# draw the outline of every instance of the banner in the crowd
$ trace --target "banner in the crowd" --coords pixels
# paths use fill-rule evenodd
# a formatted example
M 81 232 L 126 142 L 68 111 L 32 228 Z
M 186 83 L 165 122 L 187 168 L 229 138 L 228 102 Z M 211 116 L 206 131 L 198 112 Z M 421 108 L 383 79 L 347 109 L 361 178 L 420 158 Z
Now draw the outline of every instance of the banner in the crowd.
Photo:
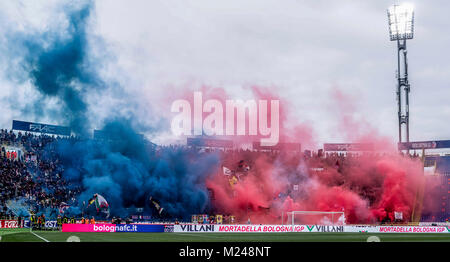
M 197 222 L 201 224 L 209 224 L 208 215 L 206 214 L 199 214 L 201 215 L 197 215 Z
M 218 214 L 217 216 L 216 214 L 216 223 L 218 224 L 222 224 L 223 222 L 223 215 Z
M 435 141 L 426 141 L 406 142 L 398 143 L 398 149 L 400 150 L 404 150 L 429 149 L 450 148 L 450 140 L 439 140 Z
M 187 146 L 202 147 L 212 147 L 225 148 L 232 149 L 233 147 L 233 141 L 231 140 L 215 139 L 199 137 L 194 137 L 196 138 L 187 138 Z
M 53 125 L 39 123 L 27 122 L 23 121 L 13 120 L 12 127 L 13 130 L 20 130 L 30 132 L 37 132 L 51 134 L 59 135 L 70 136 L 71 132 L 71 131 L 69 127 Z
M 37 157 L 38 156 L 34 155 L 27 154 L 25 157 L 25 161 L 28 162 L 35 162 L 37 161 Z
M 130 217 L 134 220 L 150 220 L 152 217 L 148 215 L 133 215 Z
M 394 217 L 397 221 L 398 218 L 398 220 L 402 220 L 403 218 L 403 212 L 394 212 Z
M 22 149 L 18 147 L 10 146 L 4 146 L 5 152 L 6 159 L 7 158 L 12 160 L 16 160 L 21 158 L 22 154 Z
M 252 149 L 257 150 L 259 150 L 286 151 L 301 152 L 301 144 L 299 143 L 279 143 L 273 146 L 263 146 L 259 143 L 261 142 L 253 142 Z
M 324 143 L 324 151 L 373 151 L 374 149 L 374 144 L 370 143 Z
M 62 232 L 164 232 L 164 225 L 160 225 L 138 224 L 62 224 Z
M 18 221 L 16 220 L 0 220 L 0 228 L 17 228 L 18 226 Z
M 93 134 L 93 138 L 96 140 L 121 140 L 123 134 L 115 132 L 111 132 L 106 130 L 94 130 Z M 133 133 L 137 136 L 142 140 L 146 139 L 145 138 L 143 134 L 137 133 Z

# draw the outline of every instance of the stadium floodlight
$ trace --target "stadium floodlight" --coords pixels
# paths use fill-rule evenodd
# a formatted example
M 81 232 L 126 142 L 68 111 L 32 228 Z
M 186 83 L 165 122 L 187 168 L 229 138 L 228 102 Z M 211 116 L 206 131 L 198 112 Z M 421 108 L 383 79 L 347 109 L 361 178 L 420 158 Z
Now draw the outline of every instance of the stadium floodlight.
M 412 5 L 406 4 L 396 5 L 391 6 L 388 10 L 388 16 L 390 39 L 392 41 L 401 40 L 412 39 L 414 35 L 414 9 Z
M 399 143 L 402 143 L 402 134 L 405 133 L 406 137 L 406 142 L 409 142 L 409 99 L 410 85 L 408 79 L 408 69 L 407 56 L 406 43 L 408 39 L 412 39 L 414 36 L 414 9 L 412 5 L 406 4 L 394 5 L 387 9 L 389 27 L 390 41 L 397 41 L 397 53 L 398 57 L 397 80 L 398 81 L 397 88 L 398 117 L 399 121 Z M 404 133 L 402 127 L 405 126 Z

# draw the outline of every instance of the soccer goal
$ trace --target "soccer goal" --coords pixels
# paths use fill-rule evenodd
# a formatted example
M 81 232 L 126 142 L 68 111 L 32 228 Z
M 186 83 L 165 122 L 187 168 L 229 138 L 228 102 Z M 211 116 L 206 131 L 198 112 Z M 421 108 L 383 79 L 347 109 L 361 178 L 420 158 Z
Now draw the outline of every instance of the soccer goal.
M 313 224 L 322 225 L 345 225 L 345 216 L 344 212 L 336 212 L 314 211 L 292 211 L 290 212 L 286 212 L 286 216 L 285 221 L 283 218 L 283 224 L 299 225 L 309 225 Z

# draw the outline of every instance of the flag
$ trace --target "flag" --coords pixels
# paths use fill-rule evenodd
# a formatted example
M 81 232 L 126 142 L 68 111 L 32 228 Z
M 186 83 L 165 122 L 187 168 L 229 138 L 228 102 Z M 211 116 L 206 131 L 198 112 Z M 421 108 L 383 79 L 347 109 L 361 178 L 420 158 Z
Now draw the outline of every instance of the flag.
M 336 159 L 335 167 L 339 169 L 341 165 L 340 166 L 340 162 L 337 160 Z
M 104 197 L 98 194 L 96 194 L 97 196 L 95 200 L 95 202 L 97 209 L 104 208 L 108 208 L 109 206 L 109 205 Z
M 65 210 L 69 208 L 70 207 L 67 203 L 63 202 L 62 201 L 59 207 L 59 213 L 62 214 L 66 211 Z
M 240 160 L 242 161 L 239 161 L 238 166 L 239 170 L 245 172 L 249 171 L 250 169 L 249 163 L 248 165 L 244 160 Z
M 216 214 L 216 223 L 218 224 L 222 224 L 223 220 L 223 215 L 218 214 L 217 216 Z
M 106 216 L 109 217 L 109 205 L 104 197 L 97 193 L 93 195 L 93 196 L 88 202 L 88 208 L 91 204 L 95 203 L 96 209 L 98 213 L 101 210 L 108 215 Z
M 237 185 L 238 179 L 237 177 L 233 175 L 229 180 L 229 183 L 231 187 L 232 189 L 236 183 Z
M 399 219 L 397 220 L 402 220 L 403 218 L 403 213 L 401 212 L 394 212 L 394 216 L 396 220 Z
M 164 208 L 162 208 L 159 201 L 151 196 L 150 196 L 149 200 L 150 200 L 154 207 L 157 211 L 160 216 L 162 212 L 163 212 Z
M 224 166 L 223 167 L 223 174 L 227 176 L 229 176 L 233 175 L 234 172 L 228 168 Z

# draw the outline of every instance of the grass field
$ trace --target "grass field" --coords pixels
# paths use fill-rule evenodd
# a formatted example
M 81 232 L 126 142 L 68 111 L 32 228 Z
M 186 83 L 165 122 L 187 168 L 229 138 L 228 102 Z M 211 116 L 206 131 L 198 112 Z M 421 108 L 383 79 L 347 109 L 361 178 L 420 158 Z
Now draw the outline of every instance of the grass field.
M 75 233 L 52 231 L 34 231 L 32 232 L 28 229 L 0 229 L 1 242 L 66 242 L 69 237 L 74 236 L 78 237 L 81 242 L 366 242 L 368 237 L 373 236 L 377 236 L 381 242 L 450 242 L 450 234 L 416 233 L 383 233 L 379 234 L 369 233 Z

